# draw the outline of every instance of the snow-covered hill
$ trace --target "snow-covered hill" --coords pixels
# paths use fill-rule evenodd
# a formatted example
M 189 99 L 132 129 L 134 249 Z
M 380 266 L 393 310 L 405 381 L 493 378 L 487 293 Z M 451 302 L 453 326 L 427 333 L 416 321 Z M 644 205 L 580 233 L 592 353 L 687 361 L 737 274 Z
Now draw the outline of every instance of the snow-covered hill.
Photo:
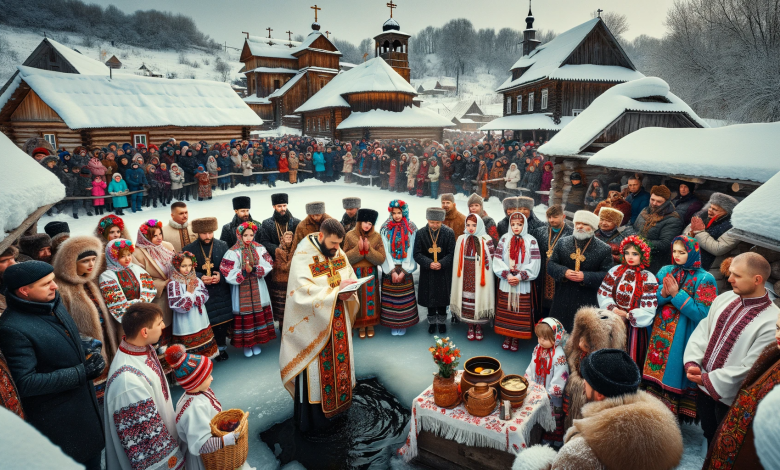
M 138 69 L 143 65 L 160 75 L 170 78 L 186 78 L 222 81 L 222 74 L 214 70 L 218 58 L 230 65 L 230 71 L 227 81 L 231 82 L 235 79 L 244 77 L 238 72 L 243 65 L 239 60 L 240 51 L 229 47 L 224 51 L 211 52 L 201 48 L 190 48 L 180 52 L 172 50 L 154 50 L 125 45 L 117 43 L 115 47 L 109 42 L 75 33 L 56 33 L 48 32 L 48 36 L 67 46 L 77 50 L 87 57 L 104 62 L 114 55 L 123 63 L 122 67 L 112 73 L 127 73 L 142 74 Z M 35 49 L 44 37 L 42 31 L 34 31 L 0 26 L 0 35 L 9 45 L 9 51 L 0 50 L 0 84 L 4 83 L 14 73 L 16 65 L 21 64 Z M 7 60 L 9 52 L 16 53 L 17 61 Z

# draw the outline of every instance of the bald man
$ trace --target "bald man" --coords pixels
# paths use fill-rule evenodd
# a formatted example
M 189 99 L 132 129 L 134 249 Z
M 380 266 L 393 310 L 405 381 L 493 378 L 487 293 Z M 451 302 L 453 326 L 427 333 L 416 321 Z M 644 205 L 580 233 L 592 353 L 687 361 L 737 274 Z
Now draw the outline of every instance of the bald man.
M 762 351 L 775 341 L 775 325 L 780 309 L 771 302 L 764 285 L 771 272 L 770 264 L 759 254 L 748 252 L 735 257 L 731 263 L 728 281 L 732 287 L 732 291 L 721 294 L 712 302 L 708 316 L 700 322 L 692 334 L 684 352 L 684 364 L 688 380 L 698 385 L 699 391 L 696 402 L 697 413 L 700 418 L 704 434 L 710 445 L 718 427 L 732 404 L 746 375 Z

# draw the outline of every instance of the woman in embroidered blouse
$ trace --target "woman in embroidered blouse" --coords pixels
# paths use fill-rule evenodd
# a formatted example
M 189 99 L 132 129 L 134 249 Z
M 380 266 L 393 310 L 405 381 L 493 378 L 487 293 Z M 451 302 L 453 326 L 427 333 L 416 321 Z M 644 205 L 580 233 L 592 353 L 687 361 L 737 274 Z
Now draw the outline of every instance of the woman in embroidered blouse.
M 173 315 L 168 303 L 167 293 L 166 289 L 171 268 L 171 260 L 176 253 L 173 245 L 163 240 L 162 222 L 151 219 L 141 224 L 137 233 L 135 250 L 133 254 L 133 262 L 143 268 L 153 280 L 156 291 L 154 303 L 162 309 L 165 326 L 160 341 L 160 346 L 166 346 L 170 341 L 172 334 Z M 162 357 L 160 361 L 168 374 L 167 365 Z
M 135 248 L 130 240 L 122 239 L 117 239 L 108 243 L 105 248 L 107 268 L 99 277 L 101 293 L 109 312 L 119 323 L 127 308 L 134 303 L 143 302 L 152 303 L 157 293 L 151 276 L 141 267 L 132 263 Z
M 634 234 L 625 238 L 620 244 L 621 264 L 610 269 L 597 292 L 597 297 L 600 308 L 609 310 L 623 318 L 627 323 L 627 351 L 640 368 L 644 363 L 648 346 L 648 328 L 655 317 L 657 304 L 656 292 L 658 283 L 654 275 L 646 270 L 650 263 L 650 248 L 643 239 Z
M 197 264 L 195 256 L 191 252 L 183 251 L 174 256 L 167 290 L 169 305 L 173 311 L 173 334 L 172 343 L 181 344 L 185 347 L 187 353 L 213 358 L 218 355 L 218 348 L 210 324 L 209 319 L 205 305 L 209 298 L 209 294 L 203 282 L 196 275 L 195 268 Z
M 407 203 L 402 200 L 392 200 L 388 207 L 389 217 L 380 228 L 380 234 L 386 255 L 384 261 L 381 265 L 382 278 L 380 324 L 392 329 L 392 335 L 402 336 L 406 333 L 406 329 L 417 324 L 419 320 L 413 277 L 412 273 L 418 268 L 412 252 L 417 231 L 417 227 L 409 218 L 409 208 Z
M 258 228 L 254 222 L 244 222 L 236 228 L 237 241 L 224 256 L 220 266 L 220 273 L 231 286 L 234 318 L 234 332 L 231 343 L 235 348 L 242 348 L 246 357 L 261 354 L 260 345 L 276 338 L 270 296 L 264 279 L 273 270 L 273 260 L 262 245 L 253 240 Z
M 718 294 L 715 278 L 708 272 L 701 268 L 701 254 L 699 244 L 695 239 L 684 236 L 678 236 L 672 242 L 672 264 L 664 267 L 657 273 L 661 282 L 658 286 L 657 295 L 659 306 L 653 324 L 647 357 L 643 370 L 642 388 L 658 398 L 680 419 L 690 423 L 696 419 L 696 404 L 697 386 L 688 380 L 683 365 L 683 356 L 688 340 L 700 321 L 707 317 L 711 304 Z

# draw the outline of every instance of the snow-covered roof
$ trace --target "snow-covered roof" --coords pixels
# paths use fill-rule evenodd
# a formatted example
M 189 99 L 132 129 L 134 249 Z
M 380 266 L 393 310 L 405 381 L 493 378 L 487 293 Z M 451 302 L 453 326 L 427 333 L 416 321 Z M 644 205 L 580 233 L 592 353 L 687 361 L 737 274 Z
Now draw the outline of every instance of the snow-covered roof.
M 456 82 L 455 78 L 449 77 L 443 77 L 438 80 L 439 84 L 444 87 L 444 86 L 449 87 L 454 87 L 456 86 Z
M 587 147 L 624 113 L 633 111 L 659 113 L 683 113 L 702 127 L 710 127 L 687 104 L 671 92 L 667 83 L 662 79 L 655 77 L 648 77 L 617 85 L 609 89 L 597 98 L 568 125 L 547 142 L 539 148 L 539 152 L 546 155 L 559 156 L 576 155 Z M 638 101 L 639 98 L 662 97 L 671 102 L 669 103 Z
M 471 107 L 476 102 L 473 100 L 462 100 L 454 105 L 445 116 L 449 120 L 456 118 L 463 122 L 463 118 L 465 114 Z M 475 113 L 471 113 L 474 114 L 479 114 Z
M 303 71 L 298 73 L 284 84 L 283 86 L 276 90 L 268 96 L 269 99 L 284 95 L 287 91 L 293 87 L 307 72 Z
M 46 38 L 49 42 L 80 74 L 91 75 L 109 75 L 109 68 L 103 63 L 97 60 L 89 58 L 74 50 L 50 38 Z
M 271 102 L 266 98 L 257 97 L 256 95 L 252 95 L 244 98 L 243 99 L 244 102 L 248 104 L 271 104 Z
M 253 56 L 296 60 L 295 54 L 304 50 L 309 50 L 334 54 L 341 55 L 341 52 L 328 51 L 315 48 L 310 48 L 314 41 L 321 37 L 333 44 L 325 35 L 318 31 L 312 31 L 302 42 L 292 41 L 282 39 L 266 38 L 255 36 L 248 36 L 245 41 L 249 48 L 250 54 Z M 294 47 L 288 47 L 291 43 Z
M 562 129 L 574 119 L 572 116 L 562 116 L 560 124 L 556 124 L 551 117 L 543 113 L 531 113 L 533 114 L 512 115 L 496 118 L 479 129 L 483 131 L 494 130 L 535 130 L 558 131 Z
M 205 80 L 152 78 L 126 74 L 117 75 L 112 79 L 106 76 L 71 74 L 47 71 L 23 66 L 18 66 L 23 81 L 32 88 L 39 97 L 58 114 L 71 129 L 118 127 L 188 126 L 208 127 L 238 125 L 243 126 L 262 125 L 262 120 L 246 104 L 227 83 Z
M 777 229 L 780 224 L 780 220 L 774 207 L 780 199 L 780 173 L 777 173 L 735 207 L 731 219 L 733 229 L 729 232 L 744 240 L 759 244 L 768 248 L 777 250 L 780 245 L 780 233 Z
M 416 95 L 415 89 L 380 57 L 376 57 L 336 76 L 320 90 L 295 111 L 295 113 L 307 112 L 330 107 L 350 107 L 342 95 L 364 92 L 395 92 Z
M 417 90 L 419 90 L 421 86 L 422 91 L 436 90 L 437 79 L 427 79 L 419 82 Z
M 298 70 L 286 68 L 276 67 L 258 67 L 243 73 L 249 73 L 253 72 L 258 73 L 266 73 L 289 74 L 297 74 Z
M 638 71 L 618 66 L 580 65 L 568 65 L 561 67 L 563 63 L 599 22 L 600 18 L 594 18 L 557 36 L 548 43 L 539 45 L 536 49 L 529 54 L 521 57 L 510 69 L 529 68 L 518 78 L 513 81 L 511 75 L 497 90 L 498 92 L 524 84 L 549 77 L 550 78 L 570 80 L 585 80 L 618 82 L 632 80 L 645 76 Z
M 0 241 L 6 237 L 6 232 L 12 230 L 21 225 L 23 221 L 40 207 L 55 203 L 63 199 L 66 195 L 64 186 L 55 175 L 14 144 L 5 134 L 0 133 L 0 162 L 3 169 L 0 173 L 0 185 L 3 189 L 0 193 Z
M 624 137 L 615 143 L 598 152 L 588 160 L 588 164 L 618 169 L 677 176 L 683 176 L 732 181 L 740 181 L 764 183 L 780 170 L 780 155 L 777 150 L 780 146 L 780 122 L 734 125 L 718 128 L 689 128 L 681 129 L 659 128 L 643 128 Z
M 340 130 L 355 128 L 368 128 L 383 127 L 406 128 L 416 128 L 420 127 L 431 128 L 436 128 L 451 127 L 455 125 L 452 122 L 444 117 L 426 109 L 412 106 L 404 108 L 402 112 L 397 112 L 382 110 L 374 110 L 366 112 L 354 112 L 336 127 Z

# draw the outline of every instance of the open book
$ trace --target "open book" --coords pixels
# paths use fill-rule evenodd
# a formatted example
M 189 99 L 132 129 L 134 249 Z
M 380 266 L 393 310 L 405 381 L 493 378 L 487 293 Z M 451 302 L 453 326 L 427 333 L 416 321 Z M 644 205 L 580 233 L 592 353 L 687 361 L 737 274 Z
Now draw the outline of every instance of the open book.
M 340 294 L 345 293 L 355 292 L 366 283 L 374 279 L 374 275 L 367 277 L 356 280 L 358 281 L 354 284 L 352 284 L 344 288 L 339 291 Z

